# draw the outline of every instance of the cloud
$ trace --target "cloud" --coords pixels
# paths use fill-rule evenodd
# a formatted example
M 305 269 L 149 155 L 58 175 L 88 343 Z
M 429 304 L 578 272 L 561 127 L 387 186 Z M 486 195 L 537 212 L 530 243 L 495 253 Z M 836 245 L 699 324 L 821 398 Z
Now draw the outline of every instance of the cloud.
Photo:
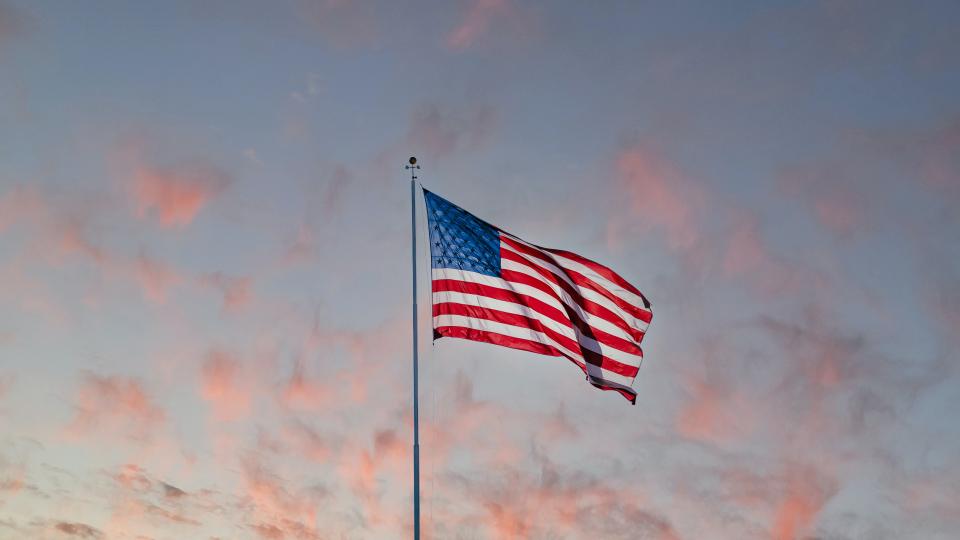
M 147 300 L 159 304 L 165 303 L 168 289 L 182 280 L 173 268 L 153 258 L 140 254 L 133 263 L 134 273 Z
M 623 151 L 617 159 L 618 186 L 629 206 L 630 217 L 646 229 L 663 231 L 668 246 L 675 250 L 690 250 L 701 241 L 700 216 L 708 201 L 707 192 L 684 176 L 674 164 L 648 146 L 638 145 Z
M 300 4 L 304 19 L 317 28 L 325 39 L 335 46 L 345 48 L 367 47 L 376 44 L 380 36 L 380 22 L 377 16 L 378 11 L 373 3 L 354 0 L 302 0 Z
M 509 17 L 513 12 L 513 7 L 509 0 L 471 0 L 470 5 L 459 24 L 447 35 L 446 42 L 447 46 L 455 50 L 467 49 L 487 33 L 496 20 Z
M 823 279 L 819 274 L 808 268 L 801 262 L 787 261 L 772 251 L 762 233 L 761 223 L 753 213 L 742 211 L 737 212 L 731 209 L 733 223 L 727 235 L 722 256 L 722 271 L 726 277 L 742 279 L 757 291 L 769 295 L 778 295 L 823 285 Z
M 136 205 L 138 216 L 142 218 L 152 217 L 165 227 L 177 228 L 189 225 L 204 207 L 225 191 L 232 181 L 229 175 L 220 168 L 204 162 L 181 163 L 170 167 L 158 167 L 141 163 L 134 172 L 130 186 L 130 191 Z
M 214 416 L 220 420 L 236 420 L 250 413 L 251 399 L 251 394 L 243 364 L 232 355 L 222 350 L 214 350 L 209 352 L 201 370 L 201 396 L 213 405 Z
M 498 117 L 495 109 L 489 106 L 478 106 L 458 113 L 445 110 L 434 104 L 427 104 L 418 108 L 413 112 L 406 138 L 410 146 L 422 149 L 424 153 L 436 159 L 450 156 L 459 151 L 476 150 L 488 141 L 497 124 Z
M 323 379 L 308 375 L 303 362 L 298 362 L 295 366 L 291 375 L 281 390 L 280 399 L 283 405 L 294 410 L 302 410 L 323 411 L 336 398 L 336 391 Z
M 952 117 L 944 124 L 931 132 L 919 135 L 920 171 L 924 180 L 931 188 L 956 198 L 960 197 L 960 140 L 960 117 Z
M 250 303 L 253 296 L 252 288 L 253 280 L 249 277 L 245 277 L 229 276 L 221 272 L 212 272 L 200 276 L 198 282 L 203 286 L 209 287 L 218 290 L 222 296 L 222 307 L 225 312 L 235 313 L 241 310 Z
M 77 396 L 76 413 L 68 428 L 69 433 L 91 436 L 95 434 L 118 433 L 139 441 L 147 441 L 152 437 L 155 430 L 165 423 L 166 415 L 163 409 L 155 404 L 139 380 L 120 376 L 101 376 L 88 373 L 83 376 Z
M 781 480 L 780 497 L 776 504 L 773 523 L 770 533 L 773 540 L 793 540 L 804 537 L 825 505 L 835 493 L 837 488 L 835 482 L 826 480 L 814 469 L 807 467 L 795 466 L 788 469 Z
M 19 10 L 11 6 L 5 1 L 0 1 L 0 53 L 2 53 L 7 42 L 17 36 L 22 34 L 26 25 L 26 18 Z
M 443 530 L 437 531 L 438 536 L 455 534 L 456 526 L 470 524 L 475 531 L 477 525 L 491 538 L 506 540 L 526 537 L 531 539 L 596 537 L 614 539 L 647 538 L 653 540 L 678 540 L 679 536 L 668 519 L 644 507 L 644 497 L 634 489 L 620 486 L 609 479 L 600 479 L 582 472 L 564 470 L 545 457 L 541 456 L 535 459 L 537 466 L 504 466 L 473 477 L 459 476 L 454 484 L 444 487 L 456 491 L 463 502 L 469 505 L 460 512 L 473 508 L 476 513 L 465 513 L 443 525 Z
M 15 375 L 8 373 L 0 374 L 0 400 L 6 397 L 6 396 L 12 387 L 15 381 Z M 0 339 L 0 344 L 2 344 L 2 339 Z
M 876 203 L 873 191 L 861 186 L 859 180 L 851 176 L 850 166 L 846 161 L 840 162 L 828 160 L 820 163 L 812 163 L 787 168 L 780 173 L 780 183 L 786 196 L 798 199 L 805 204 L 817 222 L 826 230 L 841 239 L 849 239 L 855 234 L 863 232 L 874 220 L 868 209 Z
M 59 522 L 53 527 L 58 531 L 67 535 L 81 538 L 96 539 L 104 538 L 103 533 L 98 529 L 86 524 L 74 522 Z
M 742 435 L 744 430 L 752 424 L 752 408 L 749 402 L 725 381 L 720 380 L 720 375 L 716 369 L 711 369 L 709 365 L 705 374 L 689 375 L 687 382 L 691 398 L 684 402 L 678 414 L 676 426 L 678 433 L 690 439 L 722 443 Z
M 168 498 L 177 499 L 187 496 L 186 492 L 181 489 L 169 484 L 165 482 L 161 483 L 163 490 L 164 496 Z
M 8 228 L 26 221 L 36 220 L 50 211 L 38 188 L 28 185 L 16 185 L 0 196 L 0 233 L 5 232 Z
M 319 538 L 317 531 L 316 509 L 323 501 L 325 493 L 317 490 L 305 490 L 294 493 L 289 490 L 286 481 L 269 470 L 251 455 L 244 460 L 242 469 L 245 489 L 244 498 L 252 507 L 252 513 L 249 517 L 254 524 L 252 528 L 263 538 L 284 538 L 288 537 L 310 539 Z

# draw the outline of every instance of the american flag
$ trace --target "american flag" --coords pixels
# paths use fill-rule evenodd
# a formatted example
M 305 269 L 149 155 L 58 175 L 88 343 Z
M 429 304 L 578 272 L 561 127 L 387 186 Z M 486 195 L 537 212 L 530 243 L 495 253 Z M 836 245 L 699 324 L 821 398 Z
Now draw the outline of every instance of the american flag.
M 424 190 L 428 219 L 431 254 L 434 340 L 445 336 L 489 343 L 551 356 L 564 357 L 580 367 L 589 382 L 598 388 L 617 391 L 635 404 L 636 393 L 631 387 L 642 360 L 641 342 L 652 318 L 651 304 L 639 290 L 607 267 L 572 252 L 535 246 L 484 221 L 430 191 Z

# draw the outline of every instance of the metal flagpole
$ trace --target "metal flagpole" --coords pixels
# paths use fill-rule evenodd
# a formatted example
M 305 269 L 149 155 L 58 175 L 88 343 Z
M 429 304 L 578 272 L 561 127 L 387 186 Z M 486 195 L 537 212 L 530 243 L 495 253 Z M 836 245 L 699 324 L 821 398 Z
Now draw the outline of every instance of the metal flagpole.
M 404 167 L 410 170 L 411 176 L 410 188 L 411 200 L 412 282 L 412 311 L 413 357 L 412 361 L 413 367 L 413 418 L 414 440 L 413 450 L 414 512 L 414 540 L 420 540 L 420 508 L 419 459 L 418 368 L 417 282 L 416 253 L 416 202 L 415 187 L 417 178 L 416 171 L 420 169 L 416 157 L 409 157 L 409 164 Z

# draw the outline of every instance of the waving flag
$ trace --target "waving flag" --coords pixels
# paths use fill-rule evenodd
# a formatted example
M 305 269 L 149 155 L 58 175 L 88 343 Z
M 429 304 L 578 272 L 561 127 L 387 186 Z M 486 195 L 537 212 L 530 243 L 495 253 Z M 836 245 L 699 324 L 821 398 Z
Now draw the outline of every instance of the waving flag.
M 571 252 L 539 247 L 524 241 L 486 222 L 431 192 L 424 190 L 428 218 L 431 254 L 434 340 L 445 336 L 484 342 L 568 359 L 582 369 L 590 383 L 601 389 L 617 391 L 635 404 L 636 393 L 631 387 L 642 360 L 641 343 L 652 317 L 650 304 L 640 291 L 607 267 Z

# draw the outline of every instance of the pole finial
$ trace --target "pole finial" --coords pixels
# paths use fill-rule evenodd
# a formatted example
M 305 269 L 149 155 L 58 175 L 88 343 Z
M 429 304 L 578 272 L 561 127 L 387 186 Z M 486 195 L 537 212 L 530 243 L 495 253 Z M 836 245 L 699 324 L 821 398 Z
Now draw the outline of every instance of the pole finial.
M 411 171 L 411 181 L 416 181 L 418 178 L 415 171 L 420 169 L 420 167 L 417 163 L 417 159 L 415 156 L 411 156 L 408 161 L 409 164 L 403 167 Z

